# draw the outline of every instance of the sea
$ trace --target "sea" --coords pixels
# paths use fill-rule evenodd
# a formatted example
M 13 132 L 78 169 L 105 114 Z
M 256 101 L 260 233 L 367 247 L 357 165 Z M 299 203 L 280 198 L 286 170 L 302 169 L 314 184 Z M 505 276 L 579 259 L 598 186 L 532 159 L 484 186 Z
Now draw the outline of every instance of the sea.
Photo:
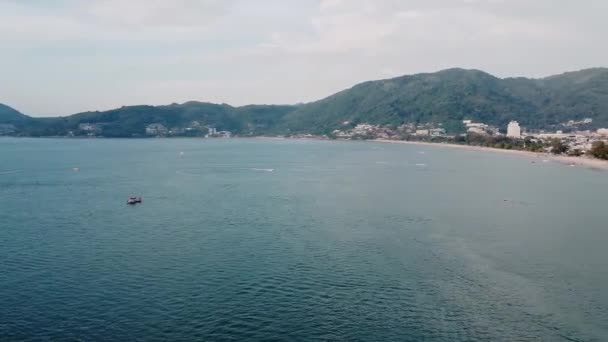
M 275 139 L 50 139 L 4 138 L 0 140 L 0 341 L 608 341 L 608 172 L 572 167 L 534 157 L 429 146 L 359 142 Z M 141 205 L 126 205 L 130 195 L 143 197 Z

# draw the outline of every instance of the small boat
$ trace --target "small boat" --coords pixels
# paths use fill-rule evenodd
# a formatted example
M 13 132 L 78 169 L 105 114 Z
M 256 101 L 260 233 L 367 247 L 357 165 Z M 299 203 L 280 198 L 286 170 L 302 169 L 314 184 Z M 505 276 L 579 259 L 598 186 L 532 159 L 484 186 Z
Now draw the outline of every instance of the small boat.
M 127 201 L 127 204 L 130 205 L 134 205 L 140 203 L 142 203 L 142 198 L 140 197 L 130 196 Z

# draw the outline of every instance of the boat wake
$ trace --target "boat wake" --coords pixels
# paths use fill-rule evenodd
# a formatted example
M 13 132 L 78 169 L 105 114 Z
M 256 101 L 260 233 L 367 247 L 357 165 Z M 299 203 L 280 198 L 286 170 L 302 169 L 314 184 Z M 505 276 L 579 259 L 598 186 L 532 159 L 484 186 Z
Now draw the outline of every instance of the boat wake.
M 19 173 L 22 171 L 20 170 L 10 170 L 8 171 L 0 171 L 0 175 L 6 175 Z
M 272 169 L 258 168 L 251 168 L 251 170 L 256 171 L 271 172 L 272 172 L 276 169 Z

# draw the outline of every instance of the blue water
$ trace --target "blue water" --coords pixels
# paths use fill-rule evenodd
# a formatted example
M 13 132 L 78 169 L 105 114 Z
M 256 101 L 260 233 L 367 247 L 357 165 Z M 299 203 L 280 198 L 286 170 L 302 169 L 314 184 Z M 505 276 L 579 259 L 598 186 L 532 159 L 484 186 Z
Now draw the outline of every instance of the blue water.
M 195 139 L 101 140 L 0 138 L 0 340 L 228 341 L 608 341 L 608 211 L 606 205 L 608 173 L 515 156 L 435 147 L 373 143 L 238 139 L 227 140 Z M 143 195 L 144 203 L 136 207 L 124 204 L 130 194 Z

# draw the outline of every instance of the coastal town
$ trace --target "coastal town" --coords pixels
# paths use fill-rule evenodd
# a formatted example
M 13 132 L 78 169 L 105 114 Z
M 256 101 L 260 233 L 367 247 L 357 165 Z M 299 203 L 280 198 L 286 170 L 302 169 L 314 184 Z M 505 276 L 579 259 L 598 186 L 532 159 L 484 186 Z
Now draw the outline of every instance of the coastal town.
M 341 124 L 343 128 L 334 130 L 330 134 L 321 135 L 304 133 L 287 135 L 280 135 L 278 137 L 353 140 L 413 141 L 436 143 L 447 143 L 478 146 L 511 150 L 519 150 L 577 156 L 586 155 L 608 160 L 608 128 L 591 129 L 593 122 L 592 117 L 578 120 L 571 120 L 555 125 L 555 130 L 530 129 L 521 125 L 516 121 L 510 121 L 507 125 L 502 127 L 469 119 L 461 120 L 459 130 L 464 133 L 449 133 L 442 123 L 404 123 L 400 125 L 381 125 L 369 123 L 354 123 L 346 121 Z M 183 137 L 230 138 L 236 135 L 226 130 L 219 130 L 214 126 L 203 124 L 197 121 L 193 121 L 184 127 L 169 127 L 160 123 L 149 124 L 145 126 L 145 137 Z M 104 124 L 94 123 L 81 123 L 78 127 L 78 133 L 74 135 L 94 137 L 103 135 Z M 237 136 L 257 136 L 257 134 L 251 133 Z
M 150 137 L 189 137 L 222 138 L 228 138 L 232 137 L 232 132 L 225 130 L 217 130 L 217 128 L 209 125 L 204 125 L 197 121 L 193 121 L 185 127 L 173 127 L 169 128 L 161 123 L 154 123 L 145 126 L 145 136 Z M 102 135 L 104 124 L 98 123 L 80 123 L 77 132 L 70 132 L 72 137 L 76 135 L 94 137 Z
M 590 117 L 579 121 L 571 120 L 558 125 L 561 129 L 553 131 L 526 129 L 516 121 L 509 122 L 507 126 L 502 128 L 481 122 L 475 122 L 471 120 L 463 120 L 462 123 L 465 133 L 457 134 L 447 134 L 441 123 L 405 124 L 395 127 L 360 123 L 351 128 L 347 128 L 333 131 L 328 137 L 336 139 L 365 140 L 369 139 L 384 140 L 399 140 L 456 143 L 465 143 L 497 148 L 530 150 L 536 152 L 551 152 L 557 154 L 565 153 L 570 155 L 581 156 L 592 150 L 595 145 L 608 143 L 608 128 L 590 129 L 581 129 L 594 123 Z M 352 126 L 350 122 L 343 122 L 344 127 Z
M 589 156 L 601 159 L 608 159 L 608 128 L 597 128 L 592 118 L 583 118 L 576 120 L 570 120 L 552 125 L 547 129 L 539 129 L 529 128 L 516 121 L 511 121 L 502 126 L 495 125 L 470 119 L 466 119 L 448 124 L 432 122 L 403 123 L 399 125 L 384 125 L 362 122 L 343 121 L 341 127 L 326 134 L 298 133 L 271 135 L 276 137 L 353 140 L 415 141 L 433 143 L 442 143 L 477 146 L 510 150 L 517 150 L 573 156 Z M 160 122 L 143 125 L 141 133 L 133 133 L 131 137 L 152 137 L 156 138 L 177 137 L 219 138 L 267 136 L 252 126 L 245 132 L 232 132 L 224 129 L 220 130 L 214 125 L 197 121 L 191 121 L 184 124 L 172 126 Z M 68 137 L 108 137 L 106 129 L 111 127 L 109 123 L 98 123 L 84 122 L 78 124 L 77 129 L 66 132 Z M 1 124 L 0 135 L 12 135 L 16 128 L 11 124 Z

